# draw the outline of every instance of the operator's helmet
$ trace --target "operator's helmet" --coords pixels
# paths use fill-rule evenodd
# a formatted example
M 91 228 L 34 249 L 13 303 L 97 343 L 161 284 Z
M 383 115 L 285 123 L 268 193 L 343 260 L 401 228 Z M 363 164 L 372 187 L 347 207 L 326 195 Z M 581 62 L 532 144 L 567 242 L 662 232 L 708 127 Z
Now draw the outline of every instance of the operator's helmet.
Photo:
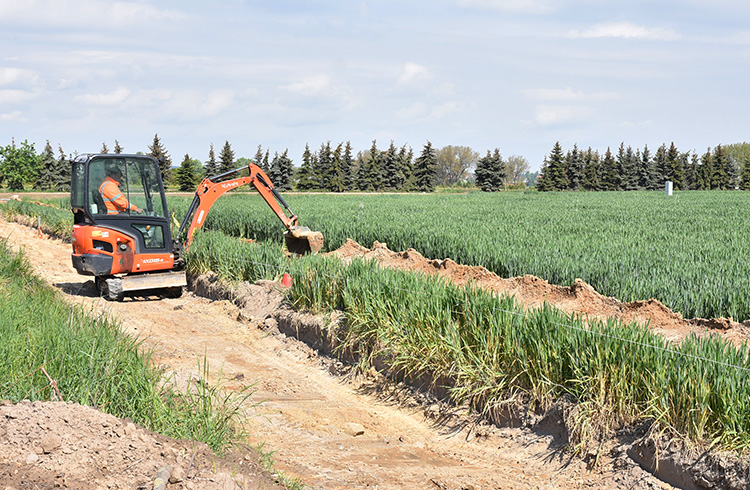
M 105 171 L 107 176 L 114 178 L 118 178 L 122 176 L 122 172 L 118 166 L 114 164 L 108 164 L 106 167 Z

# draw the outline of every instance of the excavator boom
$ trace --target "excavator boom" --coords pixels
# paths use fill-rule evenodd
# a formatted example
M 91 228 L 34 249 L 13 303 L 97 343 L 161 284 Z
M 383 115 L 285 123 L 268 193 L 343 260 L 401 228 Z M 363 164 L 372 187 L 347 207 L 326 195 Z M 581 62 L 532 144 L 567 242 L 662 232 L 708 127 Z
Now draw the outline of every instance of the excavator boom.
M 177 236 L 182 237 L 186 227 L 187 231 L 186 248 L 192 241 L 194 232 L 203 226 L 206 217 L 211 207 L 222 194 L 247 184 L 252 184 L 286 228 L 285 237 L 287 248 L 291 253 L 301 254 L 316 253 L 322 248 L 324 240 L 323 235 L 306 227 L 299 226 L 297 217 L 275 188 L 270 179 L 257 165 L 251 163 L 246 167 L 241 167 L 203 180 L 198 186 L 192 203 L 181 225 Z M 224 180 L 240 172 L 246 168 L 250 171 L 248 175 L 227 180 Z

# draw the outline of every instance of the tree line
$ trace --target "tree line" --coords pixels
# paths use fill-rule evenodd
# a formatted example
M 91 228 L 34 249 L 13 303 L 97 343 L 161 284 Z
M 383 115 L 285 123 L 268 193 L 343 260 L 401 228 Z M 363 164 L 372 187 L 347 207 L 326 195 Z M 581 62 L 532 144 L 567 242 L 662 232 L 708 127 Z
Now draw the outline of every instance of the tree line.
M 709 148 L 700 157 L 696 152 L 680 152 L 674 143 L 661 145 L 653 154 L 646 144 L 643 149 L 634 149 L 621 143 L 615 155 L 608 147 L 603 156 L 593 149 L 581 150 L 575 145 L 566 153 L 558 141 L 546 157 L 535 187 L 541 191 L 572 190 L 663 190 L 666 181 L 671 181 L 675 189 L 687 190 L 738 189 L 750 190 L 750 144 L 745 143 Z
M 497 149 L 481 159 L 478 153 L 466 146 L 447 146 L 437 149 L 428 140 L 418 155 L 407 145 L 397 146 L 392 141 L 386 150 L 379 148 L 375 139 L 369 149 L 355 152 L 350 142 L 332 144 L 329 140 L 314 151 L 307 144 L 299 167 L 295 166 L 287 151 L 273 153 L 259 145 L 253 158 L 237 157 L 228 140 L 217 153 L 211 143 L 207 160 L 201 161 L 185 154 L 179 166 L 173 167 L 172 158 L 157 133 L 145 153 L 157 159 L 165 185 L 192 193 L 202 178 L 215 176 L 254 162 L 264 171 L 279 190 L 320 191 L 338 192 L 353 191 L 372 191 L 433 192 L 437 186 L 472 186 L 474 177 L 470 172 L 476 168 L 476 183 L 482 190 L 495 191 L 515 185 L 523 185 L 523 175 L 528 172 L 528 162 L 521 157 L 511 157 L 506 163 Z M 5 186 L 12 190 L 32 189 L 62 191 L 70 190 L 70 161 L 77 153 L 67 155 L 59 145 L 57 156 L 48 140 L 43 152 L 37 154 L 33 143 L 25 141 L 17 145 L 14 140 L 8 145 L 0 148 L 0 186 Z M 121 154 L 125 151 L 116 139 L 112 151 L 104 142 L 99 152 Z

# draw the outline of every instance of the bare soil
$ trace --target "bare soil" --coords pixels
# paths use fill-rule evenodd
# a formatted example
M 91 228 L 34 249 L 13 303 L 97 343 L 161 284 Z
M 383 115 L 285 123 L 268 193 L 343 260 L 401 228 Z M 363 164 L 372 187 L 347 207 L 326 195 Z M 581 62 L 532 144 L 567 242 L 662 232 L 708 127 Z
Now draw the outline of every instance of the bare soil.
M 0 234 L 15 248 L 24 248 L 38 273 L 61 291 L 68 300 L 96 313 L 119 317 L 125 331 L 143 340 L 145 346 L 154 350 L 154 359 L 179 381 L 199 375 L 199 359 L 208 358 L 214 379 L 220 376 L 227 390 L 252 389 L 259 408 L 251 409 L 251 438 L 247 444 L 265 443 L 266 449 L 273 450 L 277 468 L 317 489 L 367 488 L 506 489 L 673 488 L 644 470 L 627 455 L 627 441 L 605 455 L 601 464 L 593 469 L 568 453 L 554 418 L 539 421 L 537 429 L 547 424 L 549 431 L 495 427 L 482 422 L 459 407 L 451 407 L 405 385 L 391 383 L 375 370 L 360 376 L 341 362 L 279 332 L 280 311 L 296 315 L 295 322 L 305 322 L 303 314 L 288 312 L 279 283 L 242 284 L 243 291 L 229 293 L 210 277 L 198 279 L 193 287 L 201 294 L 232 299 L 209 299 L 191 292 L 178 299 L 129 299 L 115 303 L 98 298 L 92 281 L 76 274 L 70 263 L 70 245 L 57 240 L 39 239 L 35 230 L 0 219 Z M 81 488 L 151 488 L 158 469 L 167 464 L 186 470 L 187 478 L 166 488 L 273 488 L 272 478 L 251 483 L 241 480 L 259 472 L 247 452 L 233 456 L 221 464 L 209 452 L 195 451 L 193 442 L 169 440 L 86 407 L 57 402 L 35 402 L 0 406 L 0 488 Z M 444 274 L 452 270 L 451 278 L 458 282 L 487 280 L 513 293 L 530 307 L 543 301 L 590 315 L 607 315 L 594 304 L 625 314 L 612 298 L 597 297 L 594 290 L 582 284 L 565 289 L 531 277 L 503 280 L 480 268 L 462 268 L 450 260 L 430 261 L 413 251 L 391 252 L 382 244 L 368 250 L 350 242 L 335 253 L 345 257 L 375 255 L 384 264 Z M 46 452 L 43 440 L 50 437 L 60 442 Z M 308 320 L 324 325 L 333 319 L 317 317 Z M 690 325 L 682 323 L 676 330 L 682 335 Z M 731 323 L 727 331 L 745 328 Z

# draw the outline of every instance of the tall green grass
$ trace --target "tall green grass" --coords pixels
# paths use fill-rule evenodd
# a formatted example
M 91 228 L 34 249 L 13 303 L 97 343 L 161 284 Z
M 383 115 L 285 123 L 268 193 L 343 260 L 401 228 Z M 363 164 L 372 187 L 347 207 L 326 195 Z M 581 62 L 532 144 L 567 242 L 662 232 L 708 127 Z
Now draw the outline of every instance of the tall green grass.
M 4 240 L 0 240 L 0 376 L 0 399 L 14 400 L 58 400 L 58 395 L 48 378 L 54 379 L 63 400 L 96 407 L 119 417 L 128 417 L 152 430 L 177 438 L 187 438 L 205 442 L 218 452 L 227 449 L 242 433 L 243 407 L 250 393 L 227 395 L 216 385 L 207 385 L 208 367 L 204 360 L 202 368 L 203 377 L 180 391 L 152 365 L 151 353 L 137 341 L 122 332 L 117 322 L 64 301 L 56 291 L 34 275 L 24 255 L 11 252 Z
M 34 202 L 25 200 L 19 201 L 10 200 L 0 205 L 0 215 L 10 220 L 19 218 L 36 228 L 40 222 L 42 232 L 54 237 L 65 239 L 70 239 L 72 234 L 73 216 L 69 207 L 69 200 L 67 207 L 62 207 L 58 206 L 60 200 L 56 199 L 53 205 L 49 206 L 41 205 Z
M 407 195 L 382 194 L 370 195 L 292 194 L 285 197 L 304 225 L 324 233 L 327 250 L 336 249 L 349 237 L 368 247 L 375 241 L 385 242 L 393 251 L 413 248 L 430 258 L 451 258 L 462 264 L 481 265 L 503 277 L 532 274 L 556 284 L 570 284 L 579 277 L 602 293 L 626 301 L 655 298 L 687 317 L 707 317 L 730 316 L 739 321 L 750 319 L 750 229 L 750 193 L 719 191 L 690 191 L 667 197 L 661 192 L 539 193 L 533 192 Z M 284 229 L 257 194 L 226 195 L 216 203 L 206 221 L 206 227 L 235 236 L 280 242 Z M 168 199 L 180 217 L 187 209 L 190 199 L 174 197 Z
M 233 276 L 253 280 L 291 273 L 293 278 L 290 294 L 295 306 L 316 312 L 345 311 L 346 321 L 342 347 L 358 353 L 364 366 L 378 358 L 386 360 L 394 369 L 414 377 L 427 375 L 445 385 L 455 403 L 467 403 L 491 417 L 498 417 L 508 403 L 523 397 L 533 408 L 544 409 L 564 395 L 577 401 L 570 422 L 574 447 L 581 451 L 597 444 L 614 429 L 643 418 L 655 419 L 655 430 L 668 430 L 696 443 L 743 451 L 750 450 L 750 353 L 747 346 L 735 346 L 717 337 L 689 336 L 681 345 L 673 345 L 643 325 L 622 323 L 614 320 L 589 322 L 547 306 L 527 313 L 509 297 L 499 298 L 483 290 L 459 287 L 434 277 L 377 267 L 373 262 L 354 260 L 349 266 L 332 257 L 268 258 L 281 252 L 276 244 L 251 244 L 213 232 L 197 234 L 196 246 L 204 240 L 203 267 L 216 268 L 223 261 L 230 261 Z
M 356 261 L 347 267 L 332 259 L 309 259 L 293 279 L 292 294 L 296 306 L 325 312 L 338 307 L 346 311 L 348 327 L 344 344 L 358 348 L 365 359 L 380 357 L 390 360 L 392 365 L 415 377 L 426 373 L 436 380 L 445 380 L 456 403 L 466 402 L 493 417 L 510 400 L 524 397 L 535 407 L 544 409 L 563 395 L 572 396 L 578 403 L 573 429 L 581 450 L 613 429 L 642 418 L 654 418 L 658 428 L 671 430 L 693 441 L 741 450 L 750 449 L 750 356 L 747 346 L 737 347 L 717 337 L 691 336 L 680 345 L 672 345 L 643 325 L 593 321 L 586 323 L 577 317 L 549 307 L 525 313 L 511 298 L 499 298 L 482 290 L 458 287 L 440 280 L 395 270 L 381 269 L 371 262 Z

